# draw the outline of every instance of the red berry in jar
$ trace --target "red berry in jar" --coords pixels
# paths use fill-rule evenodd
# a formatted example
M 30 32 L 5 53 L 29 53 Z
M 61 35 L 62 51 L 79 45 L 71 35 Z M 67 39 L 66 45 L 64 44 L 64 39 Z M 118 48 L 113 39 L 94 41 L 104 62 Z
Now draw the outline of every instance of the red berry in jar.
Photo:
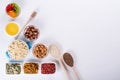
M 51 74 L 55 73 L 56 69 L 56 67 L 54 63 L 43 63 L 41 66 L 41 73 L 44 74 Z

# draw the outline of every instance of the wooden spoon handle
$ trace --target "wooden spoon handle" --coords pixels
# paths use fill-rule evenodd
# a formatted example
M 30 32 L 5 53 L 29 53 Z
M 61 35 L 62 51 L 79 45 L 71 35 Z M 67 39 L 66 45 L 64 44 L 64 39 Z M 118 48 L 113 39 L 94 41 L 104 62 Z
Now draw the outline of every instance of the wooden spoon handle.
M 23 30 L 24 30 L 26 26 L 30 21 L 31 20 L 27 21 L 27 22 L 23 27 L 15 38 L 15 40 L 18 39 L 18 38 Z
M 61 66 L 68 79 L 68 80 L 72 80 L 71 76 L 69 75 L 63 64 L 61 60 L 59 59 L 60 66 Z
M 80 78 L 77 72 L 73 66 L 72 69 L 74 73 L 77 78 L 77 80 L 80 80 Z
M 18 38 L 21 33 L 26 27 L 27 24 L 36 16 L 37 12 L 35 10 L 31 15 L 29 19 L 23 27 L 15 38 L 15 40 L 18 39 Z

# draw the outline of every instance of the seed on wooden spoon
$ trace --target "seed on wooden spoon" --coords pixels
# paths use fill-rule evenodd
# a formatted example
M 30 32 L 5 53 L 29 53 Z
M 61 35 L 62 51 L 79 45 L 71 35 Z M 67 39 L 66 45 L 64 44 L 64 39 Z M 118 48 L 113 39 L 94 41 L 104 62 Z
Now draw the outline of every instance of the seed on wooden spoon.
M 49 51 L 51 55 L 52 56 L 58 60 L 60 64 L 60 65 L 67 76 L 68 78 L 68 80 L 72 80 L 70 76 L 64 66 L 60 58 L 61 56 L 59 48 L 54 44 L 53 44 L 49 46 Z
M 68 53 L 65 53 L 63 56 L 63 58 L 65 62 L 68 66 L 73 67 L 74 63 L 72 56 Z
M 56 45 L 53 44 L 49 46 L 49 51 L 52 56 L 57 59 L 61 58 L 60 57 L 60 51 Z
M 63 58 L 65 63 L 70 67 L 71 67 L 71 68 L 73 71 L 78 80 L 80 80 L 80 78 L 77 72 L 74 67 L 74 62 L 73 58 L 70 53 L 64 53 Z

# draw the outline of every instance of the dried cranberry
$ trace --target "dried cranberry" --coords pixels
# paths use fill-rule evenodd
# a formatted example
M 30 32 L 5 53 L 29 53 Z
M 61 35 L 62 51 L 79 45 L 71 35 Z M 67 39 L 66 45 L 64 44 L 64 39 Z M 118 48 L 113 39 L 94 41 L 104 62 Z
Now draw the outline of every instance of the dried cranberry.
M 44 63 L 43 65 L 42 63 L 41 69 L 41 73 L 44 74 L 51 74 L 55 73 L 56 69 L 56 67 L 54 63 Z

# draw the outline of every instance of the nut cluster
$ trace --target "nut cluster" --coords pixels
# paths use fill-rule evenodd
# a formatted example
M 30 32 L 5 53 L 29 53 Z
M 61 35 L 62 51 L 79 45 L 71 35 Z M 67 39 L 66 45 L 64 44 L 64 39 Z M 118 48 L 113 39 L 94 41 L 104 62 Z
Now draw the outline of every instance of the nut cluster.
M 40 59 L 41 58 L 45 57 L 47 54 L 47 49 L 45 45 L 41 44 L 38 44 L 34 47 L 33 52 L 33 53 L 36 57 Z
M 32 25 L 29 25 L 24 34 L 25 38 L 32 41 L 33 40 L 37 39 L 39 34 L 39 30 Z

